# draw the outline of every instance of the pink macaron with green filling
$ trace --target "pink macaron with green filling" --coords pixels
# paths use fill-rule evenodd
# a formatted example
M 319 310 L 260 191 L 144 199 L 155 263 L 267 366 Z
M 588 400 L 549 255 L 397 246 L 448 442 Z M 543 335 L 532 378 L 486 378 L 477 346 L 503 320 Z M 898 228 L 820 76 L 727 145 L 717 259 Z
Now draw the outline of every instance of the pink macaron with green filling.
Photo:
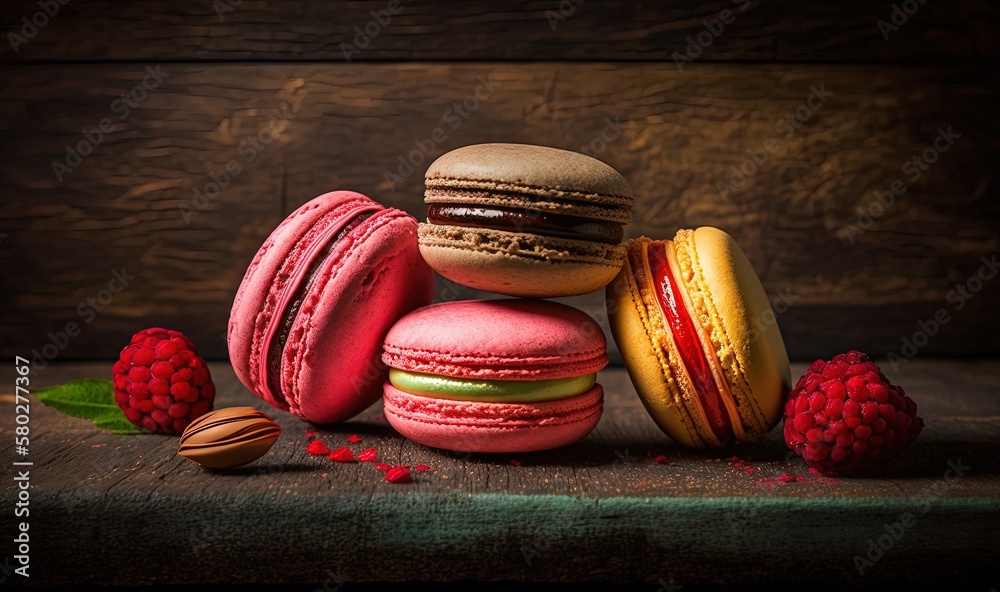
M 382 360 L 391 369 L 383 392 L 384 414 L 392 426 L 402 435 L 425 446 L 463 452 L 521 452 L 545 450 L 566 446 L 590 434 L 603 414 L 603 388 L 596 381 L 596 373 L 608 364 L 606 337 L 598 324 L 586 313 L 558 302 L 524 299 L 495 300 L 468 300 L 433 304 L 411 312 L 399 320 L 386 335 Z
M 274 407 L 291 412 L 311 422 L 325 424 L 346 420 L 378 401 L 388 372 L 380 359 L 383 338 L 393 323 L 405 314 L 433 301 L 434 274 L 418 252 L 416 220 L 405 212 L 384 206 L 361 194 L 349 191 L 337 191 L 317 196 L 291 213 L 267 238 L 248 267 L 231 308 L 227 338 L 230 360 L 237 376 L 246 387 Z

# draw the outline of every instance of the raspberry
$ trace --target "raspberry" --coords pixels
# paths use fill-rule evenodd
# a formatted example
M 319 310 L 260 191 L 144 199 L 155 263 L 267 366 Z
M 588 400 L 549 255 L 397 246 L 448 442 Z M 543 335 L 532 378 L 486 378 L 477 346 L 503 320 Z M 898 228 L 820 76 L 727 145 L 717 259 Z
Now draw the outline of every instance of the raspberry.
M 785 405 L 783 433 L 786 445 L 805 460 L 808 466 L 825 475 L 844 475 L 863 472 L 889 461 L 915 440 L 925 424 L 917 414 L 916 404 L 904 392 L 902 388 L 891 383 L 868 355 L 858 351 L 851 351 L 827 361 L 818 360 L 811 365 L 790 393 Z
M 140 331 L 133 336 L 129 344 L 121 351 L 119 359 L 113 366 L 113 378 L 116 402 L 131 423 L 157 433 L 172 435 L 180 435 L 190 422 L 213 408 L 215 387 L 206 364 L 196 351 L 193 343 L 184 335 L 177 331 L 155 327 Z

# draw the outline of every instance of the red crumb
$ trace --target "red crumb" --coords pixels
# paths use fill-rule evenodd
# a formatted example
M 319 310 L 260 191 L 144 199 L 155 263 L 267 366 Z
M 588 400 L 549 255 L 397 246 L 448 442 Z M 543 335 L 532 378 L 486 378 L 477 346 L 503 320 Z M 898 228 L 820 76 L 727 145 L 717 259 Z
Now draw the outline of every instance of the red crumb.
M 670 465 L 674 462 L 665 455 L 660 455 L 654 458 L 654 463 L 659 464 Z
M 741 457 L 733 456 L 728 459 L 730 465 L 735 468 L 739 468 L 744 470 L 748 474 L 755 472 L 755 468 L 750 464 L 749 460 L 740 458 Z
M 430 466 L 423 464 L 422 464 L 414 466 L 414 470 L 418 472 L 429 472 L 433 470 Z
M 329 455 L 330 460 L 343 463 L 349 463 L 356 462 L 354 458 L 353 453 L 348 447 L 339 447 L 331 452 Z
M 768 478 L 762 479 L 756 482 L 756 486 L 763 486 L 774 487 L 780 484 L 792 483 L 799 482 L 815 484 L 821 484 L 827 486 L 835 486 L 839 484 L 839 480 L 830 479 L 826 477 L 820 472 L 814 472 L 810 469 L 811 476 L 784 474 L 780 475 L 775 478 Z
M 330 450 L 327 445 L 320 440 L 313 440 L 306 446 L 306 452 L 310 454 L 317 455 L 326 455 L 330 453 Z
M 389 469 L 385 476 L 386 480 L 393 483 L 412 483 L 412 479 L 409 468 L 405 466 L 396 466 Z
M 807 470 L 809 474 L 814 475 L 821 475 L 820 471 L 818 470 L 814 467 L 809 467 Z
M 390 465 L 383 463 L 376 463 L 375 468 L 378 470 L 383 471 L 387 471 L 391 469 Z
M 514 466 L 521 466 L 521 462 L 519 460 L 515 459 L 510 459 L 510 464 Z
M 377 451 L 373 448 L 368 448 L 358 453 L 357 460 L 361 462 L 372 462 L 376 460 L 377 455 Z
M 305 437 L 308 438 L 314 438 L 317 434 L 316 430 L 306 430 L 305 433 Z
M 346 439 L 350 443 L 357 443 L 361 442 L 361 438 L 356 434 L 353 434 Z

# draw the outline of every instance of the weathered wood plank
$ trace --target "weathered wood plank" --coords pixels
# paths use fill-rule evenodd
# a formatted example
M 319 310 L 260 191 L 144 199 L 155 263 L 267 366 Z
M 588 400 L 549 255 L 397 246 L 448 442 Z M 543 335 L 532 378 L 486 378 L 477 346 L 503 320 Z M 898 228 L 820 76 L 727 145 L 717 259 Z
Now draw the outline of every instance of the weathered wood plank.
M 778 428 L 760 443 L 722 451 L 686 451 L 675 446 L 651 423 L 622 369 L 599 373 L 606 390 L 606 412 L 596 430 L 581 442 L 558 450 L 518 455 L 472 455 L 433 450 L 402 440 L 380 416 L 378 404 L 342 425 L 317 427 L 269 408 L 241 387 L 227 364 L 210 365 L 219 390 L 217 407 L 251 404 L 271 413 L 284 430 L 274 448 L 258 462 L 229 472 L 209 472 L 176 455 L 176 437 L 113 436 L 38 404 L 32 405 L 31 444 L 33 583 L 83 582 L 128 584 L 233 583 L 320 583 L 331 573 L 346 581 L 444 580 L 597 581 L 650 584 L 672 577 L 678 585 L 842 582 L 846 583 L 971 581 L 996 576 L 992 541 L 1000 534 L 1000 456 L 994 444 L 1000 433 L 1000 362 L 919 360 L 896 373 L 878 359 L 915 400 L 927 427 L 912 447 L 875 477 L 829 479 L 809 474 L 798 459 L 787 457 Z M 408 485 L 389 485 L 371 464 L 340 464 L 304 453 L 308 428 L 330 445 L 376 448 L 383 463 L 431 466 Z M 917 522 L 861 578 L 852 560 L 904 513 L 915 514 Z M 104 373 L 109 363 L 53 365 L 32 377 L 35 387 Z M 960 479 L 944 480 L 949 461 L 967 468 Z M 0 368 L 0 384 L 14 385 L 13 368 Z M 0 452 L 12 458 L 11 442 L 3 441 Z M 17 484 L 3 485 L 4 499 L 10 498 Z M 350 434 L 361 435 L 361 444 L 346 443 Z M 736 467 L 729 457 L 734 455 L 747 462 Z M 802 479 L 781 483 L 781 475 Z M 279 549 L 282 562 L 269 561 Z M 653 460 L 662 453 L 670 464 Z
M 337 188 L 355 189 L 422 218 L 422 172 L 433 158 L 460 145 L 488 141 L 537 143 L 590 152 L 621 170 L 636 192 L 635 218 L 626 235 L 670 236 L 680 226 L 716 225 L 730 231 L 745 248 L 773 299 L 793 358 L 809 359 L 864 345 L 873 355 L 896 351 L 942 308 L 949 320 L 926 344 L 916 335 L 919 355 L 996 355 L 1000 346 L 993 337 L 1000 295 L 994 284 L 972 279 L 1000 247 L 1000 200 L 996 200 L 999 122 L 992 114 L 997 101 L 998 71 L 988 66 L 908 67 L 819 65 L 801 66 L 701 64 L 680 72 L 668 64 L 527 64 L 215 65 L 165 64 L 158 86 L 143 65 L 61 66 L 10 69 L 0 88 L 0 190 L 5 198 L 0 223 L 5 288 L 0 351 L 10 356 L 64 341 L 63 359 L 113 356 L 140 326 L 167 325 L 188 332 L 208 357 L 223 358 L 225 325 L 234 292 L 255 250 L 285 213 L 317 194 Z M 84 131 L 97 129 L 106 117 L 110 126 L 91 154 L 58 179 L 52 163 L 68 166 L 67 147 L 88 148 Z M 153 88 L 124 118 L 120 97 L 144 81 Z M 602 318 L 602 294 L 594 293 L 568 301 Z M 875 194 L 892 189 L 894 180 L 903 192 L 883 209 Z M 482 295 L 441 284 L 439 299 Z M 925 153 L 936 161 L 920 169 L 910 161 L 935 145 L 948 150 Z M 119 294 L 107 291 L 121 274 L 135 276 Z M 80 335 L 61 340 L 67 321 L 79 324 Z M 740 184 L 732 171 L 758 169 Z M 938 130 L 950 130 L 959 136 L 950 146 Z M 969 298 L 951 292 L 969 281 Z M 821 104 L 813 88 L 832 94 Z M 859 208 L 877 215 L 859 220 Z
M 405 60 L 630 60 L 673 61 L 675 52 L 702 61 L 899 61 L 1000 56 L 996 5 L 972 0 L 949 2 L 875 2 L 855 0 L 847 2 L 730 0 L 648 3 L 554 0 L 466 2 L 447 4 L 393 0 L 303 3 L 293 0 L 258 2 L 233 0 L 172 2 L 167 10 L 162 3 L 147 0 L 125 3 L 98 1 L 68 3 L 47 19 L 36 0 L 17 0 L 4 13 L 1 61 L 209 60 Z M 23 23 L 32 19 L 45 24 L 35 32 Z

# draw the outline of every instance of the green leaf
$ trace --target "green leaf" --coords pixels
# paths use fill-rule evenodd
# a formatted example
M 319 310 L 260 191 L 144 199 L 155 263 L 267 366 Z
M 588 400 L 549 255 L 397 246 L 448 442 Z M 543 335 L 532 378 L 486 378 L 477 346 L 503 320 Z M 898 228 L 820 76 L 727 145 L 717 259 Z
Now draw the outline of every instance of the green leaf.
M 111 431 L 117 434 L 137 434 L 145 432 L 129 422 L 115 401 L 113 383 L 109 380 L 87 378 L 48 387 L 33 391 L 34 395 L 44 404 L 72 417 L 91 420 L 97 427 Z

